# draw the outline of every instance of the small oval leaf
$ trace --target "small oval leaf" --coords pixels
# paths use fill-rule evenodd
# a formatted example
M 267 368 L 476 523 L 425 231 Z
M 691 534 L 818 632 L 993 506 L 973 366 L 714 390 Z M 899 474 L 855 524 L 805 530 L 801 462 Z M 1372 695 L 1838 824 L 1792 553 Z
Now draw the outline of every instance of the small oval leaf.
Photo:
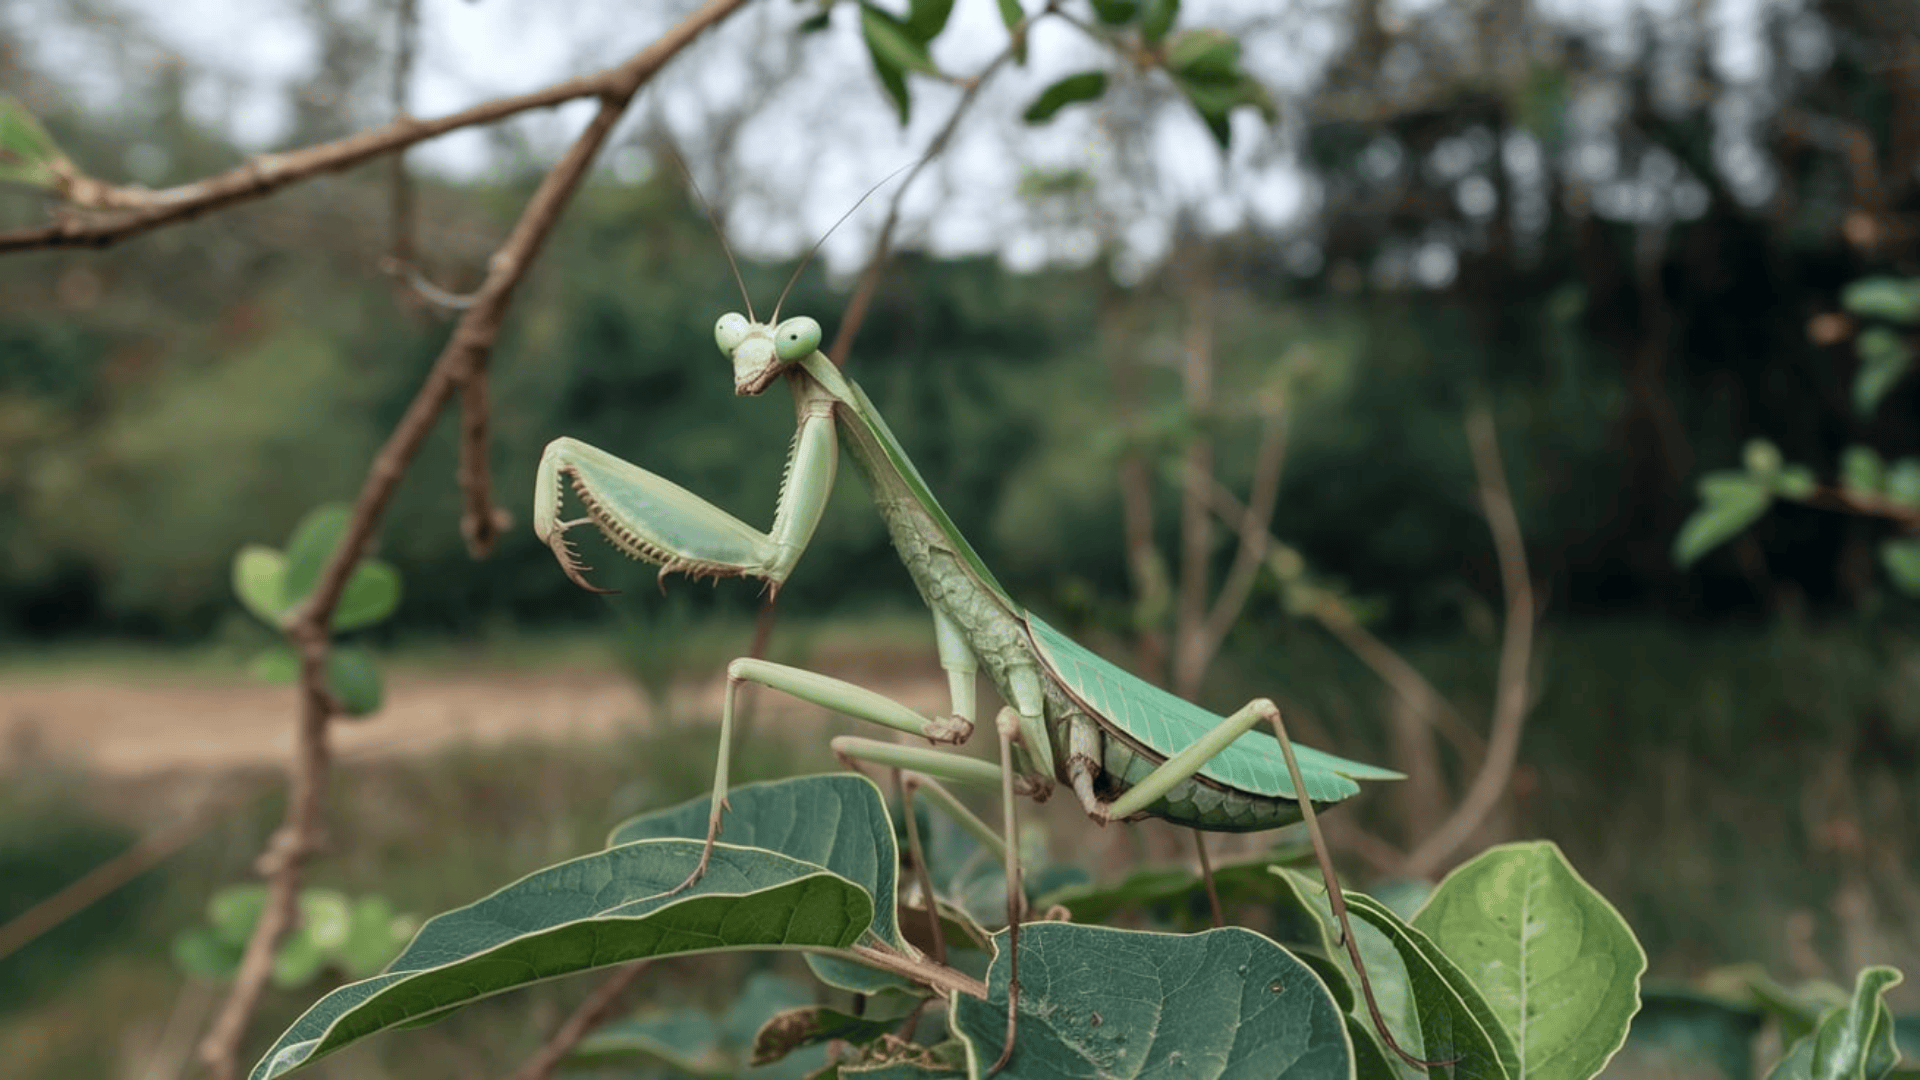
M 1040 124 L 1050 119 L 1064 106 L 1075 103 L 1096 100 L 1106 92 L 1109 75 L 1104 71 L 1083 71 L 1064 77 L 1045 88 L 1028 107 L 1023 114 L 1024 121 L 1030 124 Z
M 398 570 L 382 560 L 368 559 L 357 564 L 343 591 L 332 620 L 332 629 L 337 633 L 358 629 L 385 620 L 397 607 L 401 594 L 401 582 Z
M 68 161 L 36 117 L 12 97 L 0 94 L 0 181 L 37 187 L 50 188 L 58 185 L 60 170 Z
M 1683 525 L 1674 543 L 1674 558 L 1679 567 L 1687 567 L 1707 552 L 1736 536 L 1766 513 L 1773 495 L 1763 481 L 1735 474 L 1710 477 L 1714 484 L 1702 481 L 1704 504 Z
M 351 646 L 336 646 L 327 655 L 327 677 L 328 689 L 340 703 L 348 717 L 365 717 L 378 711 L 383 701 L 383 689 L 377 666 L 371 654 L 365 650 Z
M 1861 333 L 1856 340 L 1856 349 L 1860 363 L 1854 379 L 1853 393 L 1856 409 L 1862 416 L 1871 414 L 1886 395 L 1906 373 L 1912 358 L 1912 352 L 1900 335 L 1884 326 L 1875 326 Z
M 1842 294 L 1842 303 L 1845 308 L 1857 315 L 1897 322 L 1912 323 L 1920 322 L 1920 278 L 1873 277 L 1854 281 L 1846 287 Z
M 1880 551 L 1881 561 L 1895 585 L 1905 595 L 1920 597 L 1920 538 L 1890 539 L 1883 542 Z
M 953 0 L 910 0 L 908 15 L 904 24 L 906 31 L 916 40 L 924 45 L 938 35 L 946 26 L 953 7 Z
M 282 600 L 286 561 L 281 552 L 259 544 L 244 545 L 236 554 L 232 566 L 232 586 L 236 596 L 247 610 L 268 625 L 278 629 L 286 606 Z
M 1142 39 L 1151 45 L 1159 43 L 1167 34 L 1178 15 L 1180 7 L 1179 0 L 1143 0 L 1141 23 L 1140 28 Z
M 304 601 L 316 585 L 328 559 L 344 534 L 351 517 L 351 509 L 345 503 L 327 503 L 315 507 L 298 523 L 290 536 L 285 555 L 286 560 L 281 599 L 283 612 Z
M 917 37 L 909 26 L 894 16 L 870 4 L 862 3 L 862 32 L 876 59 L 884 59 L 888 65 L 898 70 L 937 74 L 938 70 L 934 65 L 923 41 Z

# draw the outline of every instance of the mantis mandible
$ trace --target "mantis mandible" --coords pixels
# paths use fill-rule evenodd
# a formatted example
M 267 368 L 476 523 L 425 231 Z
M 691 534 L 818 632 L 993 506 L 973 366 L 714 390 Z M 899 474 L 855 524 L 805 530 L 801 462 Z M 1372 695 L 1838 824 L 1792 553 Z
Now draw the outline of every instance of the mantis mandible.
M 995 785 L 1000 789 L 1009 899 L 1009 1031 L 998 1069 L 1012 1052 L 1018 990 L 1019 873 L 1013 828 L 1015 795 L 1045 799 L 1058 783 L 1070 789 L 1089 817 L 1100 823 L 1155 817 L 1200 830 L 1234 832 L 1272 829 L 1306 819 L 1352 959 L 1360 965 L 1314 812 L 1358 793 L 1360 780 L 1400 779 L 1400 774 L 1289 743 L 1276 705 L 1259 697 L 1224 718 L 1139 679 L 1056 630 L 1012 599 L 948 516 L 867 395 L 820 350 L 821 328 L 812 317 L 779 318 L 778 305 L 768 323 L 730 312 L 716 322 L 716 343 L 732 363 L 736 394 L 752 397 L 783 380 L 793 395 L 798 420 L 771 528 L 765 533 L 652 472 L 570 437 L 557 438 L 545 448 L 538 470 L 533 526 L 575 584 L 599 592 L 564 536 L 572 528 L 591 523 L 622 553 L 661 566 L 660 575 L 757 578 L 776 593 L 797 565 L 825 510 L 842 445 L 867 484 L 894 546 L 932 615 L 938 659 L 949 680 L 950 712 L 930 717 L 855 683 L 756 658 L 739 658 L 728 665 L 707 846 L 683 889 L 702 877 L 723 824 L 736 696 L 744 682 L 768 687 L 840 713 L 924 738 L 932 745 L 964 743 L 976 727 L 976 674 L 982 667 L 1006 703 L 994 718 L 1000 765 L 944 751 L 845 736 L 832 741 L 841 759 L 906 769 L 953 782 Z M 563 482 L 569 481 L 586 513 L 562 521 Z M 1264 721 L 1275 738 L 1251 733 Z

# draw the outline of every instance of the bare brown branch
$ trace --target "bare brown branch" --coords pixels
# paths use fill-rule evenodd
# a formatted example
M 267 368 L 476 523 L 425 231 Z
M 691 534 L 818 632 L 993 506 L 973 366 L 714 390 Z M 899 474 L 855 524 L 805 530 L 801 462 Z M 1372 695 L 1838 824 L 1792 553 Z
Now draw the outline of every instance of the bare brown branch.
M 640 960 L 621 966 L 606 976 L 592 992 L 515 1075 L 515 1080 L 548 1080 L 566 1056 L 583 1037 L 605 1022 L 619 1003 L 620 997 L 635 979 L 648 968 L 650 961 Z
M 293 925 L 304 867 L 322 844 L 322 818 L 330 765 L 328 724 L 337 707 L 325 687 L 330 624 L 351 570 L 363 555 L 400 482 L 454 390 L 483 395 L 486 363 L 510 299 L 606 137 L 640 86 L 699 34 L 739 8 L 745 0 L 712 0 L 632 59 L 593 83 L 602 107 L 537 188 L 505 242 L 490 261 L 487 277 L 398 424 L 371 464 L 348 525 L 307 602 L 287 618 L 287 634 L 301 656 L 299 727 L 286 816 L 258 863 L 268 880 L 268 901 L 248 943 L 232 989 L 201 1044 L 201 1057 L 217 1080 L 232 1080 L 245 1030 L 263 990 L 279 943 Z M 498 527 L 498 515 L 485 491 L 472 486 L 485 480 L 484 466 L 468 486 L 470 537 Z M 467 414 L 484 438 L 484 398 Z
M 1534 622 L 1534 600 L 1522 536 L 1500 457 L 1496 432 L 1490 413 L 1478 408 L 1468 414 L 1467 432 L 1480 488 L 1479 496 L 1494 541 L 1508 606 L 1498 667 L 1496 697 L 1486 757 L 1454 813 L 1415 847 L 1402 869 L 1408 875 L 1426 877 L 1436 874 L 1491 813 L 1507 789 L 1517 757 L 1529 703 L 1529 680 Z
M 190 220 L 208 212 L 264 197 L 286 186 L 326 173 L 343 170 L 456 130 L 495 122 L 526 111 L 556 106 L 581 97 L 627 97 L 692 38 L 682 33 L 689 24 L 699 23 L 696 34 L 744 3 L 715 1 L 697 10 L 659 40 L 674 45 L 660 52 L 657 44 L 617 67 L 527 93 L 499 98 L 438 118 L 422 120 L 404 116 L 383 127 L 300 150 L 256 156 L 241 166 L 185 185 L 159 190 L 113 185 L 82 176 L 68 176 L 63 192 L 69 204 L 50 225 L 0 233 L 0 253 L 59 247 L 102 247 L 162 226 Z M 89 207 L 117 211 L 97 216 L 82 212 Z
M 1236 555 L 1200 629 L 1205 657 L 1209 663 L 1243 611 L 1265 559 L 1271 537 L 1269 527 L 1277 499 L 1287 439 L 1287 420 L 1282 404 L 1276 400 L 1263 409 L 1261 435 L 1250 485 L 1246 511 L 1239 525 Z

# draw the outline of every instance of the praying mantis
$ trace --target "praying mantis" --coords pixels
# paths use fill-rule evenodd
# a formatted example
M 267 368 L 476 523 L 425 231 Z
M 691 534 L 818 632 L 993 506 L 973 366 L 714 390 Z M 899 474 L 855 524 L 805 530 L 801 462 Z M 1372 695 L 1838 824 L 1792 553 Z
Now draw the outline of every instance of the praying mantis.
M 1307 821 L 1343 930 L 1346 915 L 1313 814 L 1360 791 L 1359 781 L 1400 779 L 1402 774 L 1289 743 L 1276 705 L 1259 697 L 1223 718 L 1148 683 L 1072 640 L 1014 601 L 947 515 L 870 398 L 820 350 L 821 325 L 807 316 L 758 322 L 750 312 L 724 314 L 715 325 L 716 344 L 731 361 L 736 394 L 755 397 L 782 380 L 793 393 L 797 422 L 771 528 L 764 533 L 665 478 L 571 437 L 555 438 L 542 454 L 536 480 L 534 528 L 575 584 L 597 592 L 565 534 L 590 523 L 618 550 L 673 575 L 756 578 L 776 594 L 799 562 L 825 510 L 843 446 L 865 481 L 899 555 L 932 615 L 937 655 L 949 684 L 950 712 L 929 717 L 871 689 L 807 670 L 747 656 L 728 665 L 706 848 L 682 890 L 701 878 L 723 826 L 736 701 L 742 684 L 754 683 L 859 719 L 924 738 L 928 748 L 842 735 L 831 744 L 842 760 L 906 769 L 938 779 L 999 787 L 1009 898 L 1009 1029 L 997 1072 L 1013 1051 L 1018 989 L 1019 870 L 1013 824 L 1016 795 L 1043 800 L 1062 784 L 1098 824 L 1152 817 L 1206 831 L 1245 832 Z M 994 719 L 999 765 L 936 748 L 966 742 L 977 726 L 976 674 L 983 668 L 1005 703 Z M 569 484 L 586 516 L 562 521 L 560 506 Z M 1275 738 L 1251 732 L 1264 721 Z

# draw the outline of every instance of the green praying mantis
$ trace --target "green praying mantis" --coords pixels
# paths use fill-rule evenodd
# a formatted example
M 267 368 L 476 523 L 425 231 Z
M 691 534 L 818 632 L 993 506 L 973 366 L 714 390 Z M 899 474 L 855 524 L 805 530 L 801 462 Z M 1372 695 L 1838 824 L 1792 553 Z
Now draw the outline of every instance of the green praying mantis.
M 843 735 L 831 743 L 842 760 L 903 769 L 956 783 L 994 785 L 1000 790 L 1009 901 L 1009 1029 L 997 1071 L 1013 1052 L 1018 990 L 1019 871 L 1013 823 L 1016 795 L 1042 800 L 1063 784 L 1096 823 L 1153 817 L 1205 831 L 1245 832 L 1307 821 L 1350 956 L 1361 967 L 1314 812 L 1357 794 L 1360 781 L 1400 779 L 1399 773 L 1290 743 L 1274 702 L 1258 697 L 1224 718 L 1166 692 L 1100 657 L 1022 607 L 1001 585 L 941 506 L 869 397 L 820 350 L 821 327 L 807 316 L 757 322 L 750 314 L 727 313 L 715 324 L 716 343 L 731 361 L 736 394 L 753 397 L 783 380 L 792 393 L 798 421 L 770 530 L 762 532 L 665 478 L 571 437 L 557 438 L 546 447 L 538 468 L 533 527 L 574 583 L 597 592 L 565 534 L 590 523 L 622 553 L 661 566 L 660 575 L 756 578 L 776 593 L 794 570 L 825 511 L 842 446 L 865 480 L 895 548 L 932 615 L 938 659 L 949 680 L 950 711 L 931 717 L 853 682 L 748 656 L 728 665 L 710 819 L 703 856 L 681 890 L 700 879 L 723 826 L 736 701 L 742 684 L 766 686 L 842 714 L 924 738 L 928 748 Z M 976 674 L 982 667 L 1006 704 L 994 718 L 1000 764 L 936 749 L 966 742 L 977 726 Z M 586 516 L 562 520 L 563 485 L 569 483 Z M 1374 1010 L 1376 1025 L 1395 1052 L 1417 1063 L 1395 1044 Z M 1275 737 L 1253 733 L 1264 722 Z

